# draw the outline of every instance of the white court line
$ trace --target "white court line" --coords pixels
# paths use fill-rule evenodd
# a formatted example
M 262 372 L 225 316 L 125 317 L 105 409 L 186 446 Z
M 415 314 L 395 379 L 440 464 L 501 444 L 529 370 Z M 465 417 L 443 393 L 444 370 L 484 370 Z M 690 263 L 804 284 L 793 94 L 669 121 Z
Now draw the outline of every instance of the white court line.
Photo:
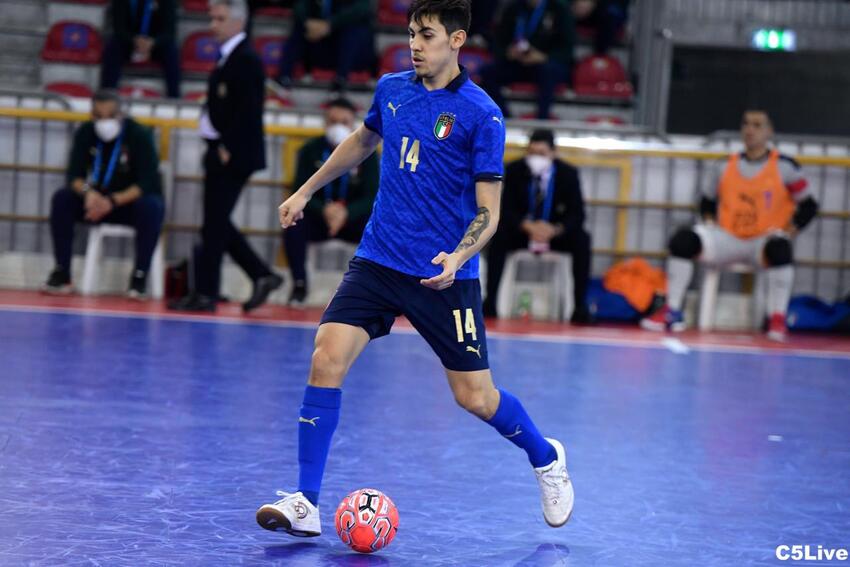
M 687 354 L 692 350 L 679 339 L 671 337 L 666 337 L 661 339 L 661 344 L 665 346 L 667 349 L 676 354 Z
M 755 346 L 711 344 L 686 344 L 678 339 L 663 336 L 656 340 L 652 340 L 617 337 L 588 337 L 555 335 L 486 330 L 489 338 L 560 344 L 579 344 L 597 346 L 617 346 L 663 350 L 673 350 L 670 345 L 675 342 L 689 351 L 781 356 L 791 356 L 824 359 L 841 359 L 850 360 L 850 340 L 846 351 L 821 350 L 778 350 Z M 174 313 L 151 313 L 106 309 L 91 309 L 76 307 L 42 306 L 22 306 L 0 305 L 0 312 L 20 312 L 55 313 L 96 316 L 114 318 L 128 318 L 198 323 L 258 326 L 285 328 L 315 329 L 318 322 L 247 320 L 243 318 L 219 315 L 189 315 Z M 393 333 L 418 334 L 415 329 L 408 327 L 393 327 Z

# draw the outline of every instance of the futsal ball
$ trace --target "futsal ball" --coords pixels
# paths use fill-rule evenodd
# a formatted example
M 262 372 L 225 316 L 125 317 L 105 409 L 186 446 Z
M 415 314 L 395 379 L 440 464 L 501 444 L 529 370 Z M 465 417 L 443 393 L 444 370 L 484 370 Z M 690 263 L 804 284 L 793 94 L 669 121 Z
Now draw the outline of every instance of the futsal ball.
M 338 506 L 335 516 L 335 525 L 337 533 L 342 541 L 356 551 L 362 553 L 371 553 L 379 550 L 390 544 L 396 534 L 398 527 L 399 518 L 397 509 L 391 499 L 378 490 L 366 488 L 354 491 L 345 497 Z

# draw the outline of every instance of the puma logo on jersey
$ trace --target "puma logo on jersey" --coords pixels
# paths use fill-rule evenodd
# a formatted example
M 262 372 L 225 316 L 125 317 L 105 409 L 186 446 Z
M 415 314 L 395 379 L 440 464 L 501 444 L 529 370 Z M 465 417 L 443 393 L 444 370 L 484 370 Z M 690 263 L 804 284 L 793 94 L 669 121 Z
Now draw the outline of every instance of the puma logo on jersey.
M 480 352 L 481 346 L 479 345 L 478 349 L 468 345 L 466 347 L 466 352 L 470 352 L 474 353 L 480 358 L 481 358 L 481 354 Z
M 517 425 L 514 433 L 508 435 L 504 435 L 505 438 L 509 439 L 517 436 L 522 433 L 522 431 L 519 425 Z
M 502 124 L 502 119 L 498 117 L 494 116 L 493 115 L 492 119 L 500 124 Z
M 317 424 L 314 422 L 320 418 L 316 417 L 308 419 L 303 417 L 299 417 L 299 423 L 307 423 L 317 428 Z
M 396 113 L 399 108 L 400 108 L 401 104 L 400 104 L 397 106 L 392 106 L 394 105 L 390 102 L 389 101 L 387 107 L 392 110 L 394 118 L 396 115 Z

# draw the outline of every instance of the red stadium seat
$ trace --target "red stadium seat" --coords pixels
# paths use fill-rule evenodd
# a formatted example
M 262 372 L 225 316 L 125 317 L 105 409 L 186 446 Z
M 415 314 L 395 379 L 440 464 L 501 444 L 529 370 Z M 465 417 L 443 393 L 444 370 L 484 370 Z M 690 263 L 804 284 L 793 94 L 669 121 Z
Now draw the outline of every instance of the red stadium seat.
M 412 0 L 380 0 L 378 8 L 378 22 L 383 25 L 392 26 L 399 26 L 407 28 L 408 24 L 407 17 L 407 12 Z
M 218 44 L 210 31 L 198 31 L 189 35 L 184 42 L 181 51 L 181 66 L 184 71 L 208 73 L 213 70 L 216 64 L 218 55 Z
M 509 84 L 509 88 L 512 94 L 517 95 L 537 95 L 537 84 L 530 82 L 517 82 Z M 556 96 L 561 96 L 567 93 L 567 88 L 565 84 L 561 84 L 556 87 L 555 92 Z
M 207 95 L 206 91 L 193 91 L 183 94 L 183 100 L 203 103 L 206 101 L 206 95 Z
M 396 44 L 387 47 L 381 55 L 379 69 L 379 74 L 382 75 L 389 73 L 393 73 L 410 70 L 412 69 L 412 65 L 410 52 L 410 48 L 408 44 Z
M 119 89 L 119 93 L 122 97 L 129 98 L 162 98 L 162 93 L 154 89 L 139 86 L 125 85 Z
M 209 5 L 208 0 L 183 0 L 182 5 L 184 11 L 189 12 L 202 12 L 207 13 Z
M 253 43 L 255 51 L 259 54 L 264 66 L 266 76 L 273 78 L 277 77 L 281 58 L 286 38 L 278 36 L 263 36 L 255 38 Z
M 44 90 L 51 93 L 74 97 L 87 98 L 91 98 L 93 94 L 92 89 L 88 86 L 80 83 L 64 82 L 54 82 L 44 86 Z
M 89 24 L 84 22 L 60 21 L 53 25 L 48 32 L 41 56 L 44 61 L 83 64 L 96 64 L 100 62 L 102 53 L 102 41 L 98 32 Z
M 607 56 L 591 55 L 579 62 L 575 69 L 575 93 L 580 96 L 595 96 L 613 98 L 630 98 L 633 93 L 633 87 L 627 78 L 623 66 L 615 57 Z
M 583 120 L 587 123 L 603 126 L 618 126 L 625 125 L 626 121 L 622 118 L 618 116 L 608 115 L 589 115 Z
M 313 67 L 311 74 L 313 79 L 320 82 L 331 82 L 336 76 L 336 71 L 332 69 L 317 68 Z M 348 80 L 351 84 L 360 85 L 367 84 L 372 78 L 370 71 L 351 71 L 348 76 Z M 298 74 L 296 70 L 296 75 Z
M 471 78 L 477 82 L 480 78 L 480 74 L 481 70 L 485 65 L 490 64 L 493 60 L 492 54 L 486 49 L 479 47 L 464 47 L 460 52 L 459 63 L 466 68 Z
M 265 97 L 265 103 L 267 107 L 276 108 L 292 108 L 296 105 L 291 99 L 282 97 L 278 95 L 274 94 L 270 94 Z
M 268 6 L 261 8 L 257 9 L 255 13 L 257 16 L 261 16 L 275 18 L 288 18 L 292 16 L 292 9 L 283 7 L 275 6 Z

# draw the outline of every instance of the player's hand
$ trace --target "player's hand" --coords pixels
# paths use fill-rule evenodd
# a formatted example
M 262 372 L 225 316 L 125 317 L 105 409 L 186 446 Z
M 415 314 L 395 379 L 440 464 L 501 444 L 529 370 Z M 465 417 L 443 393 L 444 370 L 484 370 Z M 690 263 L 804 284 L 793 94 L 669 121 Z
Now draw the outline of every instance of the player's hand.
M 456 253 L 448 254 L 444 252 L 440 252 L 431 262 L 435 265 L 442 265 L 443 269 L 442 273 L 434 277 L 427 279 L 421 279 L 420 283 L 429 288 L 437 290 L 443 290 L 449 288 L 454 283 L 456 272 L 459 267 L 459 258 Z
M 279 206 L 279 220 L 282 228 L 287 228 L 294 225 L 303 218 L 303 210 L 307 203 L 307 199 L 298 191 L 297 191 Z

